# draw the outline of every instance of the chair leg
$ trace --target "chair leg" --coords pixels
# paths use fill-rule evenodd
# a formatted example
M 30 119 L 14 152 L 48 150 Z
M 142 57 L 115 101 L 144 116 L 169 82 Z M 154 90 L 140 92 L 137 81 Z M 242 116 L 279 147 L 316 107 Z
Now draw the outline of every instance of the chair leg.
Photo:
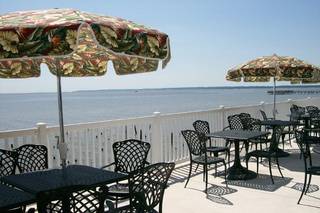
M 227 150 L 228 160 L 228 166 L 230 169 L 230 150 Z
M 206 167 L 206 165 L 203 165 L 203 181 L 205 181 Z
M 246 155 L 245 157 L 246 165 L 247 170 L 248 168 L 248 162 L 250 158 L 251 157 Z
M 199 165 L 198 163 L 195 170 L 195 172 L 197 172 Z
M 268 158 L 269 164 L 269 169 L 270 175 L 272 182 L 273 185 L 274 183 L 274 182 L 272 174 L 271 162 L 271 158 Z
M 215 164 L 215 177 L 217 177 L 217 164 Z M 218 152 L 215 152 L 214 155 L 214 157 L 218 157 Z
M 259 158 L 258 156 L 256 161 L 257 167 L 257 175 L 259 171 Z
M 298 201 L 297 204 L 299 204 L 305 191 L 307 179 L 307 173 L 305 173 L 304 183 L 303 187 L 302 192 Z
M 227 167 L 225 162 L 223 162 L 225 169 L 224 176 L 227 189 L 228 188 L 227 177 Z
M 247 154 L 249 150 L 249 144 L 247 140 L 245 143 L 245 154 Z
M 206 164 L 205 167 L 205 185 L 206 183 L 205 188 L 205 193 L 207 193 L 208 179 L 208 169 Z
M 311 182 L 312 174 L 309 174 L 309 178 L 307 186 L 305 192 L 305 194 L 308 192 L 309 188 Z
M 282 173 L 280 168 L 279 163 L 278 157 L 276 157 L 276 160 L 277 166 L 282 178 L 284 178 L 284 177 Z
M 187 185 L 189 181 L 191 175 L 192 167 L 192 162 L 190 162 L 189 169 L 188 179 L 187 180 L 184 187 L 186 188 Z

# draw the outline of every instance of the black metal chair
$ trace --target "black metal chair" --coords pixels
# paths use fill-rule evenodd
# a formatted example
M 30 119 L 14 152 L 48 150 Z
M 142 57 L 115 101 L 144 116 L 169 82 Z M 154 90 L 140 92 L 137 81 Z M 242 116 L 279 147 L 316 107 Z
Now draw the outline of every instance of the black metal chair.
M 37 203 L 39 212 L 60 213 L 68 212 L 73 213 L 83 212 L 90 213 L 105 212 L 106 188 L 100 188 L 94 187 L 85 190 L 81 190 L 70 194 L 66 193 L 60 194 L 63 192 L 55 193 L 51 192 L 51 195 L 47 194 L 39 198 Z M 62 205 L 62 199 L 66 199 L 69 205 Z
M 17 153 L 16 152 L 2 149 L 0 149 L 0 177 L 2 177 L 15 174 L 16 164 L 16 157 Z
M 271 120 L 275 120 L 272 118 L 267 117 L 266 113 L 264 112 L 266 111 L 260 110 L 259 110 L 261 114 L 264 121 Z M 265 125 L 265 131 L 269 131 L 272 130 L 272 127 L 267 125 Z
M 276 137 L 271 139 L 276 141 L 276 143 L 272 144 L 271 142 L 270 145 L 267 149 L 268 150 L 255 150 L 250 152 L 246 154 L 245 158 L 246 160 L 246 165 L 248 169 L 248 164 L 250 157 L 256 157 L 257 159 L 257 172 L 258 174 L 259 166 L 259 158 L 267 158 L 269 163 L 269 169 L 270 175 L 272 182 L 273 185 L 274 183 L 273 177 L 272 175 L 271 160 L 273 157 L 276 161 L 278 169 L 281 175 L 282 178 L 283 176 L 283 175 L 280 168 L 278 158 L 280 156 L 278 156 L 276 151 L 277 147 L 272 147 L 272 145 L 277 145 L 278 141 L 279 142 L 282 132 L 282 130 L 283 128 L 279 128 L 281 127 L 275 129 L 275 133 L 273 133 L 273 137 Z
M 247 125 L 247 130 L 254 131 L 261 131 L 261 127 L 260 123 L 261 121 L 260 119 L 252 118 L 251 117 L 246 119 Z M 270 138 L 269 140 L 268 136 L 264 136 L 266 137 L 262 137 L 254 139 L 249 140 L 249 143 L 251 143 L 251 148 L 253 144 L 254 145 L 256 150 L 258 149 L 258 145 L 261 150 L 263 149 L 262 145 L 265 144 L 267 147 L 267 143 L 270 143 Z
M 148 166 L 130 174 L 129 181 L 130 203 L 129 205 L 121 207 L 117 209 L 113 208 L 112 203 L 110 206 L 110 202 L 106 202 L 110 210 L 106 212 L 118 213 L 131 212 L 144 213 L 148 213 L 157 212 L 162 213 L 162 208 L 164 192 L 167 187 L 167 183 L 172 172 L 175 166 L 175 163 L 157 163 Z M 154 210 L 158 206 L 159 211 Z
M 17 158 L 16 162 L 20 173 L 31 172 L 46 169 L 48 168 L 48 152 L 47 147 L 43 145 L 27 144 L 19 147 L 14 150 L 17 154 Z
M 226 127 L 232 130 L 248 130 L 249 127 L 247 123 L 250 118 L 251 118 L 250 114 L 246 113 L 239 113 L 241 114 L 236 114 L 228 116 L 227 118 L 229 125 L 230 126 Z M 250 142 L 246 141 L 243 144 L 245 147 L 246 154 L 248 152 L 249 148 L 249 143 Z M 228 145 L 231 146 L 231 145 L 233 141 L 231 140 L 227 140 Z M 242 145 L 241 149 L 241 151 L 243 147 Z
M 226 155 L 228 159 L 228 163 L 230 166 L 230 148 L 226 146 L 212 146 L 212 143 L 211 138 L 208 138 L 209 142 L 209 147 L 207 147 L 207 151 L 214 154 L 215 157 L 218 157 L 218 155 L 221 151 L 222 152 L 226 153 Z M 210 127 L 208 122 L 207 121 L 199 120 L 195 120 L 197 121 L 193 122 L 193 126 L 195 130 L 196 131 L 205 134 L 209 134 L 210 132 Z
M 316 175 L 319 176 L 320 174 L 320 165 L 318 166 L 314 166 L 313 164 L 312 157 L 310 149 L 310 145 L 311 145 L 308 140 L 308 134 L 303 130 L 297 130 L 295 131 L 296 141 L 298 145 L 304 161 L 304 174 L 305 172 L 304 183 L 303 188 L 301 194 L 297 203 L 299 204 L 303 196 L 303 194 L 306 194 L 309 188 L 311 181 L 312 175 Z M 308 177 L 309 174 L 309 179 Z M 308 178 L 308 183 L 307 181 Z
M 107 168 L 114 165 L 114 171 L 126 174 L 128 174 L 141 169 L 146 165 L 150 163 L 147 162 L 147 156 L 150 149 L 150 143 L 134 139 L 130 139 L 122 141 L 116 142 L 113 145 L 114 162 L 103 167 L 103 169 Z M 117 205 L 118 200 L 125 199 L 129 198 L 129 187 L 128 183 L 118 183 L 110 186 L 109 187 L 107 194 L 108 199 L 115 200 Z
M 16 166 L 17 153 L 18 152 L 1 149 L 0 150 L 0 177 L 2 177 L 15 174 Z M 4 213 L 21 213 L 25 212 L 25 207 L 23 206 L 20 207 L 4 211 L 6 212 Z M 30 212 L 32 212 L 31 210 Z
M 190 161 L 188 178 L 185 184 L 185 188 L 186 187 L 189 181 L 191 174 L 192 168 L 192 164 L 202 165 L 203 167 L 203 177 L 205 181 L 206 185 L 205 187 L 205 191 L 207 194 L 208 176 L 208 166 L 214 164 L 223 163 L 225 168 L 225 178 L 226 184 L 227 186 L 226 175 L 226 164 L 224 159 L 222 158 L 207 155 L 206 145 L 206 141 L 207 139 L 205 135 L 196 131 L 192 130 L 184 130 L 182 131 L 181 131 L 184 138 L 187 144 L 189 149 Z

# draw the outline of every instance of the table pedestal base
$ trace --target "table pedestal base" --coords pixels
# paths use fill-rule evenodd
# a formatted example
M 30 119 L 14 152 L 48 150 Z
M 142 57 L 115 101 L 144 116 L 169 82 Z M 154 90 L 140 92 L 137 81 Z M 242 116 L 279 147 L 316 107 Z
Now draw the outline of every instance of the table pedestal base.
M 228 169 L 228 173 L 227 178 L 229 180 L 244 180 L 253 179 L 257 177 L 257 173 L 254 172 L 245 168 L 240 165 L 236 166 L 234 165 Z

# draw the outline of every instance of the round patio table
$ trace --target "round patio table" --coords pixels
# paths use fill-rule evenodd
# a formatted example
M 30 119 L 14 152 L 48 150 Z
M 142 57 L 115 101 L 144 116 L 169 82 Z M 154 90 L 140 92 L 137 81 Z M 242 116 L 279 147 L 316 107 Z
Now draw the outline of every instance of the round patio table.
M 256 178 L 257 174 L 253 171 L 249 170 L 241 165 L 240 158 L 240 152 L 239 143 L 242 141 L 248 141 L 248 140 L 266 136 L 270 133 L 268 132 L 255 131 L 243 130 L 226 130 L 222 131 L 210 133 L 206 135 L 207 137 L 220 138 L 228 139 L 233 140 L 235 148 L 235 153 L 234 164 L 228 169 L 227 173 L 227 179 L 230 180 L 246 180 Z
M 278 145 L 279 141 L 274 140 L 276 139 L 276 138 L 274 134 L 276 133 L 275 129 L 278 127 L 292 126 L 297 125 L 297 122 L 293 121 L 274 120 L 273 120 L 264 120 L 258 123 L 261 125 L 264 125 L 272 127 L 272 136 L 273 140 L 271 142 L 270 148 L 271 146 L 277 152 L 277 156 L 280 157 L 288 157 L 290 154 L 279 148 Z

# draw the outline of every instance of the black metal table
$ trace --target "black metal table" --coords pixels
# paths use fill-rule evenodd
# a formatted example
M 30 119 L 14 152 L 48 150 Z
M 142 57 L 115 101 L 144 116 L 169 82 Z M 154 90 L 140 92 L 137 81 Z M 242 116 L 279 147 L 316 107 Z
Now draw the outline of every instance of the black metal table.
M 289 153 L 279 148 L 278 147 L 278 142 L 276 141 L 276 137 L 273 135 L 276 133 L 275 129 L 276 127 L 280 127 L 291 126 L 297 125 L 299 124 L 295 121 L 291 121 L 275 120 L 264 120 L 260 122 L 258 122 L 262 125 L 271 126 L 273 130 L 272 132 L 273 136 L 272 135 L 273 140 L 270 142 L 273 143 L 269 146 L 272 147 L 273 147 L 277 153 L 277 156 L 280 157 L 286 157 L 290 155 Z
M 10 187 L 6 185 L 0 184 L 0 212 L 4 212 L 4 211 L 22 206 L 30 204 L 35 202 L 35 196 L 29 193 Z
M 101 186 L 126 179 L 127 177 L 126 175 L 110 171 L 108 171 L 92 167 L 79 165 L 70 165 L 63 169 L 53 169 L 34 172 L 7 176 L 0 179 L 4 182 L 14 186 L 32 194 L 36 196 L 38 202 L 43 199 L 43 195 L 44 196 L 52 197 L 52 195 L 60 195 L 71 193 L 77 191 L 84 190 L 90 188 Z M 68 203 L 67 198 L 62 199 L 64 208 L 68 209 Z
M 228 172 L 227 179 L 232 180 L 243 180 L 252 179 L 256 177 L 257 175 L 256 173 L 247 169 L 241 165 L 240 158 L 240 152 L 239 145 L 240 141 L 248 141 L 248 140 L 266 136 L 270 133 L 268 132 L 255 131 L 239 130 L 227 130 L 223 131 L 215 132 L 208 134 L 207 133 L 207 137 L 220 138 L 229 139 L 234 141 L 235 147 L 235 154 L 234 163 L 228 170 Z

